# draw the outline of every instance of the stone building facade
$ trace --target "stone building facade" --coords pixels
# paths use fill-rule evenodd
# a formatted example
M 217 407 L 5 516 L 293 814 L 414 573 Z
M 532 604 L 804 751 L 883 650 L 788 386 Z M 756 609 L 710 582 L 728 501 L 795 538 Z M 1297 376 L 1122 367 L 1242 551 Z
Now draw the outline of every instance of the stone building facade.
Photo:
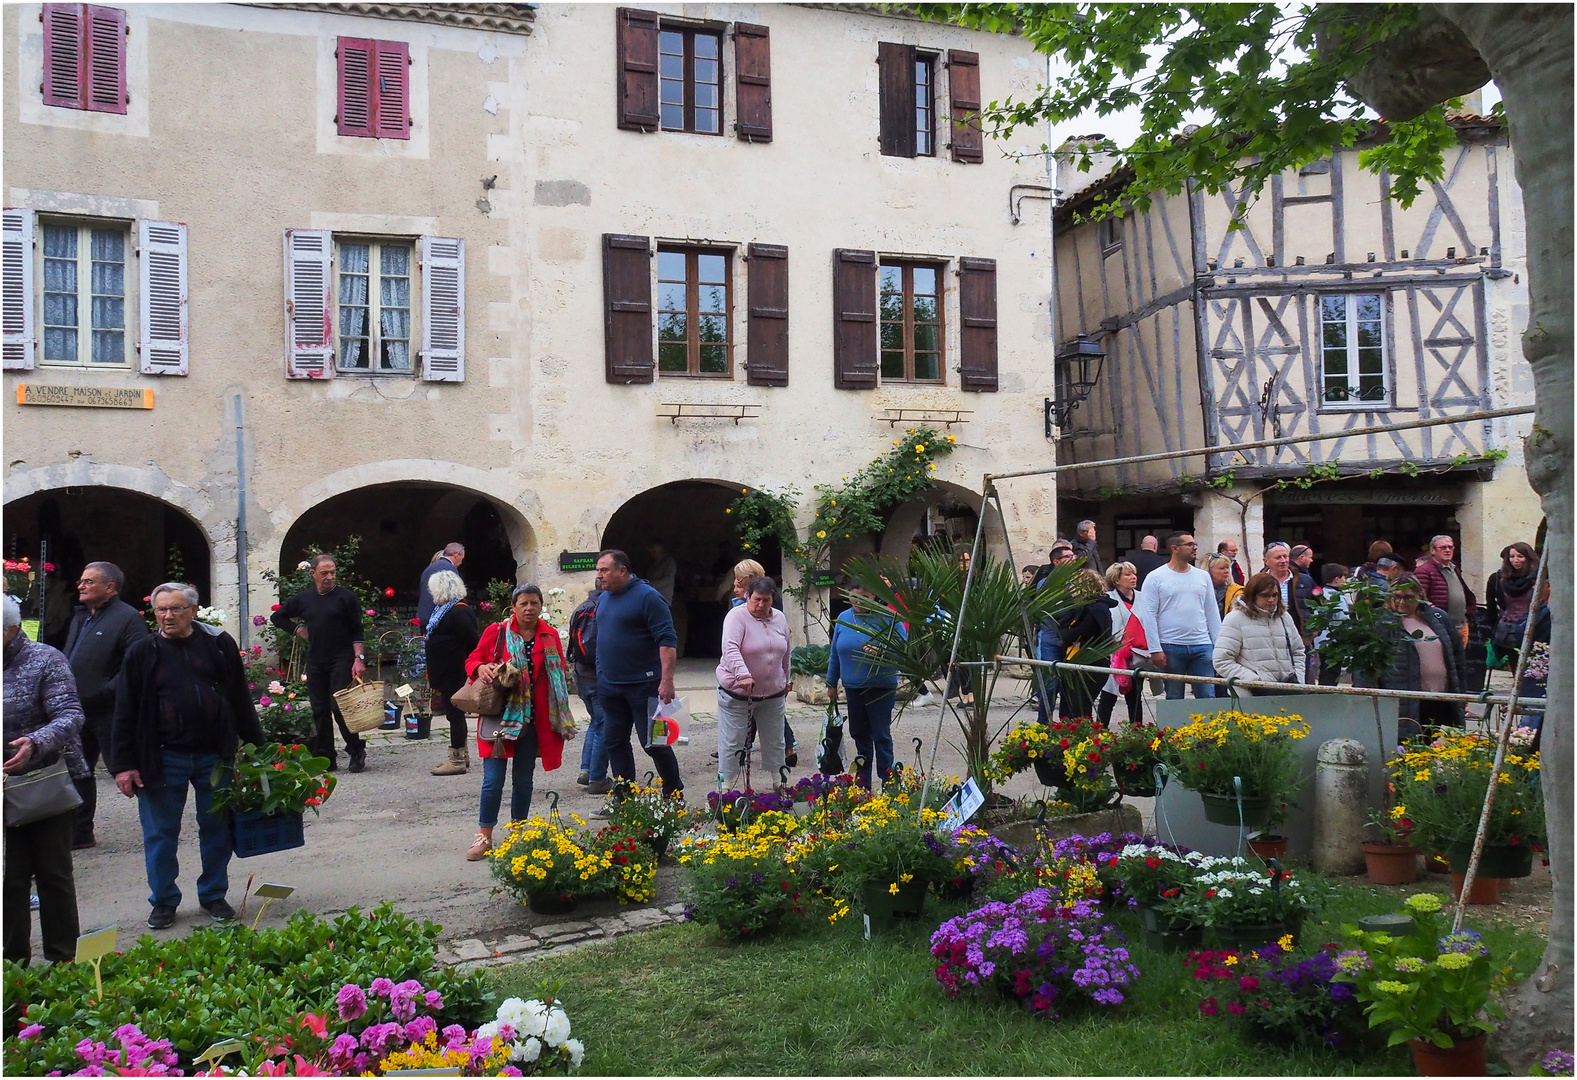
M 471 585 L 499 577 L 582 590 L 591 575 L 560 570 L 559 554 L 662 539 L 679 561 L 687 595 L 701 602 L 731 538 L 722 511 L 741 488 L 810 488 L 858 468 L 914 423 L 950 421 L 958 443 L 929 502 L 978 496 L 983 473 L 1050 463 L 1041 404 L 1052 392 L 1051 265 L 1044 157 L 981 139 L 973 109 L 1038 87 L 1045 67 L 1023 41 L 848 7 L 674 3 L 649 11 L 593 5 L 9 5 L 2 16 L 10 92 L 5 95 L 5 552 L 32 553 L 47 538 L 66 578 L 90 558 L 118 560 L 142 589 L 163 577 L 173 547 L 208 601 L 234 612 L 245 586 L 253 613 L 273 602 L 263 574 L 294 564 L 304 546 L 361 536 L 363 573 L 409 600 L 430 553 L 453 538 L 467 542 Z M 1006 532 L 1020 561 L 1039 561 L 1053 534 L 1055 503 L 1044 484 L 1006 490 Z M 942 522 L 929 506 L 905 507 L 880 542 L 897 550 Z

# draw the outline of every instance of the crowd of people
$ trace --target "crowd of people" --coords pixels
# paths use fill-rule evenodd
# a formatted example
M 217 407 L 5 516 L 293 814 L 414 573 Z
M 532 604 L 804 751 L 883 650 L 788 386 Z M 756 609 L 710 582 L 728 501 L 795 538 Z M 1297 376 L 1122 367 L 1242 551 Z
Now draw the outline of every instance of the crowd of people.
M 1023 567 L 1025 582 L 1046 584 L 1053 569 L 1082 559 L 1082 574 L 1073 580 L 1086 602 L 1044 622 L 1038 630 L 1037 657 L 1042 660 L 1076 662 L 1080 647 L 1107 637 L 1116 645 L 1108 665 L 1125 673 L 1107 678 L 1095 701 L 1095 715 L 1106 725 L 1119 698 L 1124 699 L 1130 720 L 1138 720 L 1145 672 L 1232 680 L 1231 693 L 1252 694 L 1234 681 L 1337 685 L 1344 673 L 1338 659 L 1327 654 L 1328 629 L 1317 632 L 1308 624 L 1315 598 L 1336 596 L 1342 611 L 1350 610 L 1350 585 L 1358 580 L 1385 588 L 1385 604 L 1398 616 L 1390 666 L 1374 681 L 1361 672 L 1347 673 L 1357 684 L 1443 695 L 1482 691 L 1488 667 L 1501 660 L 1514 665 L 1530 617 L 1535 620 L 1536 641 L 1548 642 L 1548 585 L 1536 598 L 1537 555 L 1529 544 L 1517 542 L 1501 550 L 1502 565 L 1487 578 L 1483 607 L 1457 568 L 1454 538 L 1440 534 L 1412 567 L 1382 539 L 1371 544 L 1368 561 L 1355 570 L 1338 563 L 1323 564 L 1315 581 L 1313 549 L 1276 540 L 1266 545 L 1260 572 L 1245 574 L 1236 541 L 1226 540 L 1200 560 L 1198 541 L 1187 532 L 1145 537 L 1131 559 L 1102 566 L 1096 544 L 1096 523 L 1081 521 L 1073 541 L 1058 539 L 1051 548 L 1047 565 Z M 1089 715 L 1094 676 L 1066 671 L 1049 679 L 1039 705 L 1043 723 L 1054 709 L 1063 717 Z M 1464 711 L 1460 702 L 1402 699 L 1401 717 L 1421 724 L 1462 724 Z M 1164 680 L 1166 698 L 1226 696 L 1228 688 L 1206 681 Z
M 149 597 L 155 630 L 120 595 L 125 575 L 111 562 L 89 562 L 76 583 L 78 602 L 61 651 L 28 639 L 16 599 L 4 601 L 4 772 L 31 776 L 32 811 L 6 820 L 4 957 L 24 964 L 30 957 L 31 905 L 39 912 L 45 960 L 71 959 L 78 928 L 70 852 L 95 845 L 96 765 L 101 757 L 119 792 L 136 800 L 143 837 L 151 929 L 173 926 L 181 900 L 176 852 L 189 787 L 195 796 L 201 868 L 195 885 L 200 907 L 216 921 L 236 917 L 227 899 L 231 833 L 213 806 L 215 767 L 264 737 L 237 644 L 224 630 L 196 621 L 200 596 L 184 582 L 159 584 Z M 1524 542 L 1505 547 L 1481 604 L 1456 567 L 1454 540 L 1442 534 L 1413 566 L 1379 540 L 1361 567 L 1325 564 L 1316 583 L 1310 547 L 1271 542 L 1258 573 L 1247 574 L 1230 539 L 1200 560 L 1198 541 L 1186 532 L 1144 539 L 1134 557 L 1103 566 L 1093 522 L 1083 521 L 1073 541 L 1057 540 L 1045 566 L 1023 567 L 1025 584 L 1044 586 L 1061 566 L 1078 603 L 1039 626 L 1035 649 L 1040 660 L 1076 660 L 1085 646 L 1115 644 L 1109 678 L 1067 672 L 1046 679 L 1038 701 L 1041 719 L 1094 715 L 1105 725 L 1122 699 L 1130 722 L 1140 720 L 1146 672 L 1292 684 L 1336 684 L 1343 674 L 1307 623 L 1312 600 L 1362 581 L 1384 586 L 1399 623 L 1391 663 L 1376 682 L 1383 688 L 1451 694 L 1481 689 L 1485 659 L 1470 660 L 1471 646 L 1514 660 L 1529 619 L 1548 642 L 1548 591 L 1535 595 L 1538 555 Z M 509 821 L 529 816 L 536 768 L 562 768 L 566 743 L 582 735 L 577 782 L 594 795 L 634 783 L 636 738 L 668 795 L 683 797 L 683 783 L 674 749 L 650 735 L 654 708 L 673 701 L 678 643 L 669 594 L 635 574 L 626 552 L 606 549 L 597 558 L 595 586 L 560 628 L 543 619 L 544 593 L 532 583 L 514 587 L 507 617 L 485 626 L 468 604 L 463 545 L 452 543 L 421 572 L 419 614 L 433 712 L 448 718 L 450 745 L 434 776 L 464 775 L 470 771 L 472 738 L 461 693 L 487 691 L 498 705 L 480 716 L 474 736 L 482 769 L 476 835 L 465 856 L 480 861 L 491 851 L 511 765 Z M 748 558 L 733 567 L 733 606 L 723 620 L 717 689 L 719 791 L 737 785 L 755 740 L 768 785 L 798 763 L 788 712 L 791 642 L 776 583 Z M 362 605 L 337 579 L 332 555 L 310 559 L 310 585 L 275 609 L 272 624 L 306 643 L 305 675 L 313 718 L 312 751 L 338 769 L 337 725 L 351 773 L 366 769 L 366 742 L 347 726 L 334 697 L 367 668 Z M 873 613 L 869 603 L 845 610 L 832 625 L 826 682 L 833 702 L 844 701 L 860 785 L 886 779 L 895 765 L 891 728 L 900 679 L 873 645 L 899 613 Z M 1402 701 L 1402 717 L 1425 724 L 1461 724 L 1464 710 L 1450 701 Z M 840 726 L 822 740 L 820 769 L 842 770 Z M 584 733 L 569 708 L 570 673 L 588 717 Z M 1165 696 L 1181 699 L 1188 685 L 1167 679 Z M 1217 686 L 1189 683 L 1198 699 L 1216 696 Z

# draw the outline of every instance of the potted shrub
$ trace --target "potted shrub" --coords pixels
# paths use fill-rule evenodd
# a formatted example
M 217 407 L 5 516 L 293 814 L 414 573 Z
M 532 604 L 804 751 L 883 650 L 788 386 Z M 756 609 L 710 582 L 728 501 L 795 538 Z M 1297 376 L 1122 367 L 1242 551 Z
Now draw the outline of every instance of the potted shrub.
M 1406 907 L 1413 920 L 1409 932 L 1399 935 L 1346 928 L 1351 947 L 1337 956 L 1338 981 L 1349 983 L 1365 1008 L 1371 1026 L 1389 1028 L 1388 1045 L 1409 1044 L 1418 1073 L 1427 1076 L 1485 1075 L 1484 1039 L 1504 1013 L 1492 998 L 1498 976 L 1487 949 L 1471 929 L 1451 933 L 1449 921 L 1440 917 L 1442 903 L 1438 896 L 1423 892 L 1407 898 Z
M 1209 858 L 1198 853 L 1179 853 L 1166 846 L 1137 844 L 1123 848 L 1110 866 L 1121 883 L 1121 892 L 1139 913 L 1147 946 L 1158 951 L 1179 951 L 1197 947 L 1201 941 L 1203 925 L 1187 911 L 1161 908 L 1163 904 L 1179 897 Z
M 1153 767 L 1162 761 L 1168 731 L 1153 724 L 1125 724 L 1111 733 L 1107 754 L 1117 789 L 1127 797 L 1154 797 L 1157 793 Z
M 633 829 L 627 825 L 615 823 L 604 827 L 595 834 L 592 850 L 601 865 L 603 854 L 607 855 L 611 865 L 587 882 L 587 896 L 599 894 L 610 895 L 622 904 L 631 903 L 642 904 L 651 902 L 656 896 L 655 881 L 658 855 L 650 845 L 650 837 L 642 830 Z
M 1213 858 L 1201 860 L 1196 874 L 1173 896 L 1161 898 L 1155 905 L 1159 912 L 1211 929 L 1221 949 L 1254 949 L 1291 934 L 1296 939 L 1308 914 L 1317 909 L 1325 895 L 1316 878 L 1303 879 L 1279 868 L 1257 868 L 1240 858 Z
M 304 846 L 304 811 L 310 807 L 315 814 L 332 793 L 337 783 L 326 758 L 316 757 L 303 745 L 271 743 L 259 747 L 248 743 L 240 747 L 233 762 L 216 764 L 212 774 L 214 812 L 229 809 L 234 852 L 237 857 L 244 858 Z
M 665 855 L 672 839 L 682 832 L 690 815 L 680 798 L 667 796 L 659 786 L 644 786 L 631 783 L 623 795 L 617 787 L 608 809 L 608 818 L 611 825 L 621 827 L 640 840 L 659 858 Z
M 1392 777 L 1399 808 L 1432 850 L 1443 852 L 1453 874 L 1465 873 L 1493 769 L 1496 743 L 1492 735 L 1470 732 L 1443 735 L 1427 746 L 1411 750 L 1393 762 Z M 1539 785 L 1539 752 L 1509 745 L 1497 777 L 1496 796 L 1487 827 L 1478 873 L 1487 878 L 1528 877 L 1535 853 L 1543 850 L 1546 833 L 1543 795 Z
M 1173 730 L 1164 747 L 1169 770 L 1181 785 L 1202 795 L 1206 820 L 1219 824 L 1262 827 L 1268 823 L 1275 805 L 1286 800 L 1299 781 L 1298 757 L 1293 742 L 1307 736 L 1310 727 L 1297 716 L 1271 716 L 1223 710 L 1214 714 L 1192 716 L 1192 724 Z M 1240 792 L 1234 783 L 1241 781 Z
M 1367 876 L 1372 883 L 1390 885 L 1409 884 L 1417 880 L 1419 851 L 1407 840 L 1415 827 L 1404 804 L 1385 810 L 1374 810 L 1369 821 L 1381 839 L 1363 842 Z
M 1109 750 L 1113 736 L 1094 725 L 1087 732 L 1082 729 L 1090 721 L 1084 720 L 1063 725 L 1077 727 L 1076 741 L 1063 750 L 1063 770 L 1066 780 L 1057 790 L 1058 800 L 1073 806 L 1078 813 L 1090 813 L 1105 809 L 1121 797 L 1109 771 Z
M 531 910 L 540 914 L 562 914 L 574 910 L 583 896 L 607 890 L 607 881 L 597 879 L 613 867 L 612 855 L 608 850 L 598 851 L 592 837 L 581 831 L 567 828 L 556 817 L 550 820 L 534 817 L 508 830 L 508 836 L 490 852 L 490 870 L 506 889 L 516 894 Z

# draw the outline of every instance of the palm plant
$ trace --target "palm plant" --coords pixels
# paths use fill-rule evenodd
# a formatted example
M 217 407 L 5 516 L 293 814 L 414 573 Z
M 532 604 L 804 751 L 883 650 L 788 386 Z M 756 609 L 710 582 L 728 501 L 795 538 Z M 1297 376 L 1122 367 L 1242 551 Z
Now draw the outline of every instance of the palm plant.
M 899 615 L 873 634 L 876 662 L 914 680 L 928 680 L 946 665 L 954 647 L 954 633 L 964 593 L 965 575 L 953 549 L 943 542 L 911 554 L 907 566 L 887 556 L 869 555 L 852 560 L 844 569 L 854 584 L 869 596 L 855 595 L 850 599 L 858 611 L 879 615 Z M 983 551 L 975 563 L 963 625 L 959 628 L 956 660 L 960 665 L 989 661 L 998 654 L 1013 655 L 1024 642 L 1033 656 L 1034 634 L 1043 622 L 1088 601 L 1073 585 L 1077 570 L 1070 564 L 1053 569 L 1038 587 L 1025 586 L 1012 566 Z M 990 788 L 987 766 L 996 736 L 989 727 L 988 713 L 1001 671 L 991 667 L 975 667 L 973 703 L 960 708 L 948 703 L 963 736 L 963 752 L 970 772 L 984 792 Z M 1083 662 L 1100 662 L 1101 648 L 1079 651 Z M 898 622 L 907 620 L 907 633 L 902 632 Z

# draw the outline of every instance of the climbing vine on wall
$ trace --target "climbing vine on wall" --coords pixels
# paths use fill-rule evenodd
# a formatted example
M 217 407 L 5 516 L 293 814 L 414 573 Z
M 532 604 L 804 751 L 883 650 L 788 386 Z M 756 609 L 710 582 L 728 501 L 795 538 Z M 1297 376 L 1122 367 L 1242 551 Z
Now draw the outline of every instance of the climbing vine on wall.
M 951 453 L 957 440 L 928 428 L 915 428 L 893 442 L 893 446 L 852 475 L 841 477 L 837 484 L 821 484 L 814 487 L 815 515 L 802 542 L 796 533 L 795 518 L 803 496 L 797 488 L 745 492 L 729 507 L 743 550 L 754 557 L 770 539 L 778 541 L 785 563 L 792 563 L 799 572 L 800 584 L 785 590 L 806 608 L 817 576 L 835 568 L 828 566 L 833 543 L 883 531 L 888 511 L 925 493 L 932 485 L 937 460 Z

